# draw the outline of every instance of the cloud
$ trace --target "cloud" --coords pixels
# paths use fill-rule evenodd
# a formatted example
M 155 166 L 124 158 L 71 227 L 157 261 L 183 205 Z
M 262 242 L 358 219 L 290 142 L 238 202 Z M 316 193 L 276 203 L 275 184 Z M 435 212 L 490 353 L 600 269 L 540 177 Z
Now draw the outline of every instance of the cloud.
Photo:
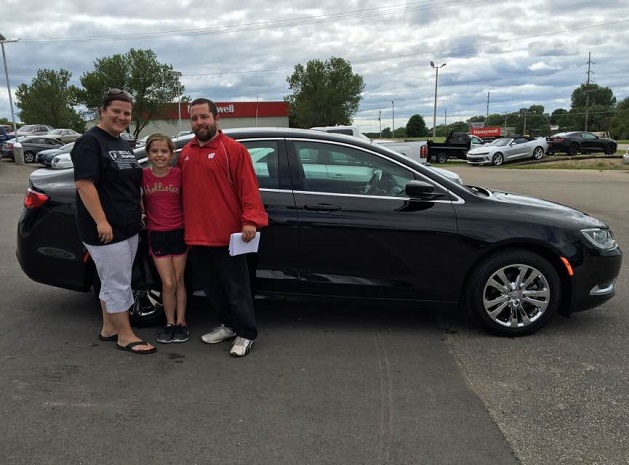
M 159 61 L 181 71 L 185 94 L 191 97 L 207 96 L 219 100 L 281 100 L 289 92 L 286 80 L 298 63 L 338 56 L 352 63 L 354 71 L 362 75 L 367 86 L 355 122 L 368 131 L 378 127 L 378 114 L 391 120 L 394 100 L 396 125 L 404 125 L 411 115 L 420 114 L 432 125 L 435 73 L 428 62 L 448 63 L 439 73 L 437 123 L 466 119 L 485 112 L 489 93 L 490 112 L 509 112 L 533 104 L 543 105 L 549 113 L 559 107 L 569 108 L 571 91 L 587 79 L 588 57 L 591 52 L 590 78 L 599 85 L 610 87 L 619 100 L 629 96 L 629 59 L 624 52 L 624 44 L 629 43 L 629 14 L 624 0 L 611 0 L 595 3 L 582 0 L 516 0 L 387 1 L 345 1 L 268 0 L 233 2 L 217 0 L 210 4 L 178 0 L 163 2 L 139 0 L 114 8 L 112 3 L 61 0 L 54 3 L 28 0 L 4 0 L 12 21 L 5 21 L 0 32 L 8 38 L 20 38 L 19 42 L 5 44 L 12 91 L 21 83 L 29 84 L 40 68 L 71 71 L 73 84 L 78 85 L 81 74 L 91 71 L 95 60 L 134 49 L 153 49 Z M 0 88 L 0 117 L 10 118 L 7 91 Z M 6 85 L 3 72 L 0 84 Z

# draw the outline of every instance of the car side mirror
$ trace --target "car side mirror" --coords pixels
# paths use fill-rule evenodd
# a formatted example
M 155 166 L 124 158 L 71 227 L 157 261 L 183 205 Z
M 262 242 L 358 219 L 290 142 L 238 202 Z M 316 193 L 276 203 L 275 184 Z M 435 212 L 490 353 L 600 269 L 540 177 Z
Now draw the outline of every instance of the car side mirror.
M 413 180 L 408 183 L 405 187 L 405 191 L 406 195 L 412 198 L 421 198 L 430 197 L 434 190 L 434 186 L 431 184 L 424 181 Z

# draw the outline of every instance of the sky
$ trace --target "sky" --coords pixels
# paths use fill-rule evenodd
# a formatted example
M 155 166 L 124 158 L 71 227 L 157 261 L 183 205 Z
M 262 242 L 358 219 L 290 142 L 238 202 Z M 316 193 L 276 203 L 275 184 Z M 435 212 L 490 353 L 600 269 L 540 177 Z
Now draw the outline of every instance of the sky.
M 121 3 L 69 0 L 3 0 L 0 34 L 14 42 L 4 43 L 8 76 L 15 107 L 15 88 L 21 83 L 30 84 L 39 69 L 66 70 L 72 72 L 71 84 L 80 86 L 79 76 L 94 69 L 94 61 L 133 49 L 152 50 L 159 61 L 180 72 L 185 95 L 223 101 L 280 101 L 290 93 L 287 80 L 296 65 L 338 56 L 350 62 L 354 72 L 362 76 L 366 85 L 354 123 L 364 132 L 376 132 L 390 126 L 403 127 L 414 113 L 423 116 L 429 129 L 433 126 L 436 81 L 437 85 L 436 124 L 448 124 L 478 115 L 512 112 L 535 105 L 543 105 L 548 114 L 559 108 L 569 109 L 572 91 L 589 80 L 594 83 L 611 89 L 618 101 L 629 97 L 629 10 L 626 0 L 459 0 L 385 1 L 277 0 L 192 2 L 188 0 L 135 0 Z M 0 76 L 0 117 L 11 118 L 5 71 Z M 438 72 L 430 66 L 431 61 L 441 67 Z

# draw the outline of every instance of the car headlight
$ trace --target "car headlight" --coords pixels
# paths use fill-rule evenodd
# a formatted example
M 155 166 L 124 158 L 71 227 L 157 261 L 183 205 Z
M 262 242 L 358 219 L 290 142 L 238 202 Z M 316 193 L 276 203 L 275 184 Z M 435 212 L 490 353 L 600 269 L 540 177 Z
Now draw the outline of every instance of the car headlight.
M 608 229 L 594 228 L 590 228 L 581 230 L 581 232 L 586 239 L 592 244 L 596 247 L 603 250 L 610 250 L 616 248 L 618 245 L 614 238 L 612 232 Z

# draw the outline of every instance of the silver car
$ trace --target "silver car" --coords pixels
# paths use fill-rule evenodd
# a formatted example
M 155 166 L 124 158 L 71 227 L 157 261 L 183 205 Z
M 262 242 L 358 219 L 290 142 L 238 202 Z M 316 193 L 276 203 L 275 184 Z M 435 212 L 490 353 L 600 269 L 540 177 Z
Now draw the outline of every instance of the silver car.
M 522 136 L 513 136 L 515 137 L 500 138 L 496 139 L 490 143 L 484 145 L 470 150 L 467 155 L 467 162 L 471 164 L 490 164 L 499 166 L 506 162 L 520 160 L 531 159 L 540 160 L 547 151 L 548 145 L 546 139 L 542 137 L 538 138 L 533 138 Z

